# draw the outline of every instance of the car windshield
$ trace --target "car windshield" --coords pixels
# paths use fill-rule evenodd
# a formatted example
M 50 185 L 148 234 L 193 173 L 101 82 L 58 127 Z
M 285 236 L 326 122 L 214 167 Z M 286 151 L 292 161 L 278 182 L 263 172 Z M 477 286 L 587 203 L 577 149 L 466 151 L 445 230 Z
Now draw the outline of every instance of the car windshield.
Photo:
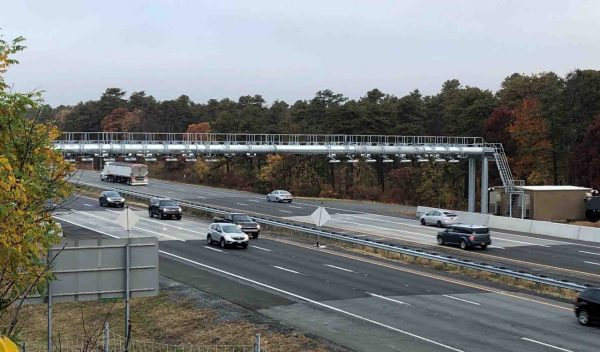
M 160 206 L 177 206 L 176 202 L 175 202 L 171 200 L 166 200 L 164 201 L 160 201 Z
M 448 217 L 457 217 L 457 215 L 453 213 L 449 212 L 443 212 L 444 215 Z
M 106 192 L 105 195 L 109 197 L 120 197 L 120 194 L 117 192 L 112 191 L 110 192 Z
M 250 217 L 247 215 L 239 214 L 237 215 L 232 215 L 232 219 L 235 221 L 252 221 Z
M 237 226 L 238 225 L 234 225 L 230 226 L 222 226 L 222 231 L 225 233 L 239 233 L 241 232 Z

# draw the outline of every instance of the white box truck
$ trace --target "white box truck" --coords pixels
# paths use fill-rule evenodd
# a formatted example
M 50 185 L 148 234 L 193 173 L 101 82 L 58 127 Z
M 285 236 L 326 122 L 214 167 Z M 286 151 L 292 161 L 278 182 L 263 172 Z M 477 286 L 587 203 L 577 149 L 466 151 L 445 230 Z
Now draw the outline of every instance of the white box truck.
M 101 181 L 125 183 L 132 185 L 148 185 L 148 170 L 147 165 L 134 163 L 120 162 L 107 162 L 104 167 L 100 175 Z

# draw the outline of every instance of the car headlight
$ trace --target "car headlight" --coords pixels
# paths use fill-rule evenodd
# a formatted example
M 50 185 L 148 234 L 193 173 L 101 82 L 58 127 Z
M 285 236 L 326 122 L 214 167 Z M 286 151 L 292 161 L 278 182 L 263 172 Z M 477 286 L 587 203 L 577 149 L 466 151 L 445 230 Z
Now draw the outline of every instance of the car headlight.
M 165 211 L 166 209 L 163 207 L 159 207 L 160 212 L 161 211 Z
M 182 210 L 182 209 L 183 208 L 179 207 L 177 208 L 180 213 Z
M 113 201 L 111 198 L 107 197 L 106 200 L 110 202 Z
M 230 235 L 226 234 L 223 236 L 225 239 L 225 240 L 230 241 L 232 241 L 232 237 Z
M 260 224 L 257 224 L 257 229 L 260 230 L 261 228 Z
M 238 229 L 242 229 L 242 225 L 238 224 L 237 227 Z

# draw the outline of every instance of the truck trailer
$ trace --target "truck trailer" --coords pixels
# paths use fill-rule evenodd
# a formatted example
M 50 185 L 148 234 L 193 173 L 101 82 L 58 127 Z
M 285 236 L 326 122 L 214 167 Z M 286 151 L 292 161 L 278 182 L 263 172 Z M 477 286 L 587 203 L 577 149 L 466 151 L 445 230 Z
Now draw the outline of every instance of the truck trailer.
M 147 165 L 134 163 L 120 162 L 106 162 L 100 176 L 101 181 L 124 183 L 131 185 L 148 185 L 148 170 Z

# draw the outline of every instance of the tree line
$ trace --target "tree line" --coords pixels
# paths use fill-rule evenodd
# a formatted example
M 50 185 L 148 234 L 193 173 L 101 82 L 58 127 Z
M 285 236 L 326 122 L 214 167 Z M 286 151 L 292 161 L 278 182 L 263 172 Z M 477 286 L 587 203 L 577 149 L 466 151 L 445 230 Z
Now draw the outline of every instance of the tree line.
M 481 136 L 488 142 L 503 143 L 515 177 L 524 180 L 529 184 L 571 184 L 599 188 L 600 181 L 600 71 L 577 69 L 562 77 L 552 72 L 527 75 L 514 74 L 505 78 L 497 92 L 463 85 L 455 79 L 444 82 L 438 94 L 424 96 L 417 89 L 400 98 L 374 88 L 358 99 L 351 99 L 330 90 L 319 90 L 312 99 L 299 100 L 290 105 L 284 101 L 266 102 L 262 95 L 247 95 L 234 100 L 228 98 L 197 103 L 184 94 L 173 100 L 160 101 L 142 91 L 129 94 L 118 88 L 108 88 L 99 98 L 72 106 L 46 107 L 39 113 L 41 119 L 56 123 L 62 131 L 185 132 L 345 134 Z M 403 203 L 414 203 L 460 207 L 464 205 L 465 168 L 460 166 L 431 164 L 419 165 L 381 164 L 380 160 L 372 165 L 339 163 L 334 167 L 320 156 L 262 156 L 254 160 L 224 159 L 217 163 L 192 165 L 185 164 L 167 165 L 166 176 L 183 177 L 193 182 L 263 191 L 273 187 L 287 188 L 300 194 L 373 199 Z

